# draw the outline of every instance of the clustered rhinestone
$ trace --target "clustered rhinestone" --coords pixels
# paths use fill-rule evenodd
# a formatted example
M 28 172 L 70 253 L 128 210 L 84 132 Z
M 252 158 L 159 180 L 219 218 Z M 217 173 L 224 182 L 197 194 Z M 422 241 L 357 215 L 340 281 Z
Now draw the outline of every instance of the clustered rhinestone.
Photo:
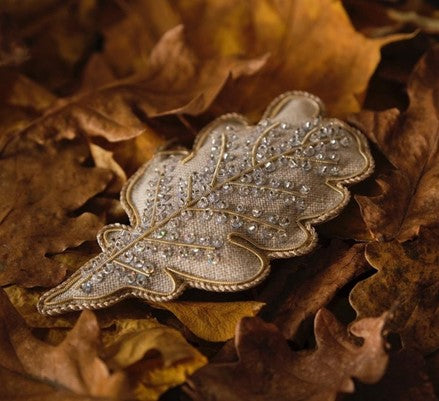
M 363 136 L 355 130 L 338 120 L 322 118 L 320 101 L 309 94 L 294 92 L 282 96 L 271 105 L 265 118 L 255 126 L 248 125 L 240 116 L 226 116 L 214 122 L 200 139 L 194 153 L 189 155 L 181 151 L 157 156 L 128 182 L 122 194 L 122 202 L 130 217 L 131 227 L 118 224 L 107 226 L 98 238 L 104 252 L 91 260 L 72 278 L 42 298 L 39 309 L 44 313 L 56 313 L 66 308 L 100 307 L 99 302 L 88 299 L 92 296 L 116 302 L 115 292 L 122 291 L 123 295 L 134 295 L 153 300 L 173 299 L 187 285 L 221 291 L 243 289 L 260 281 L 268 270 L 267 258 L 278 255 L 285 256 L 303 253 L 312 248 L 314 237 L 311 222 L 332 217 L 347 201 L 348 193 L 340 184 L 358 181 L 370 173 L 373 163 Z M 300 114 L 295 108 L 299 100 L 313 110 L 290 120 L 285 112 L 290 106 L 292 114 Z M 250 272 L 234 272 L 231 263 Z

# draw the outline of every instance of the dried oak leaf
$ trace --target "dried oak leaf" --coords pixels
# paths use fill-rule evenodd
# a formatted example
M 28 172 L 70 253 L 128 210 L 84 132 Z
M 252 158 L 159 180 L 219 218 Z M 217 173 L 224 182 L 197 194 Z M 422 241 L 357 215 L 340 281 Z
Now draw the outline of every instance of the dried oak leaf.
M 67 248 L 77 246 L 86 240 L 93 240 L 102 223 L 95 214 L 85 213 L 76 216 L 75 211 L 96 194 L 104 190 L 113 175 L 107 170 L 86 166 L 90 154 L 88 143 L 84 137 L 72 135 L 65 131 L 54 134 L 42 124 L 39 132 L 24 131 L 0 138 L 0 286 L 14 283 L 26 286 L 53 286 L 64 278 L 67 267 L 47 257 L 47 255 L 62 252 Z
M 174 301 L 172 302 L 163 302 L 151 304 L 154 306 L 158 306 L 171 312 L 193 333 L 200 338 L 208 341 L 217 342 L 225 341 L 234 337 L 236 324 L 244 317 L 255 316 L 265 303 L 253 301 L 223 302 L 202 302 Z
M 338 290 L 359 274 L 363 273 L 367 264 L 364 255 L 364 246 L 358 243 L 350 248 L 338 241 L 334 241 L 329 248 L 319 250 L 305 260 L 305 266 L 292 275 L 293 283 L 288 283 L 288 296 L 277 309 L 274 321 L 286 338 L 292 338 L 296 333 L 301 323 L 312 316 L 321 308 L 327 305 Z
M 386 400 L 409 401 L 438 401 L 433 385 L 433 379 L 428 375 L 426 362 L 420 353 L 409 349 L 403 349 L 398 352 L 389 355 L 389 364 L 386 372 L 382 379 L 377 383 L 373 384 L 359 384 L 355 393 L 346 397 L 345 401 L 369 401 Z
M 51 346 L 34 337 L 19 314 L 15 311 L 5 294 L 1 290 L 0 295 L 0 336 L 2 340 L 0 347 L 0 378 L 4 379 L 0 388 L 0 399 L 5 399 L 32 394 L 35 399 L 62 399 L 60 393 L 68 399 L 76 397 L 80 399 L 85 399 L 120 398 L 124 394 L 128 394 L 125 375 L 121 372 L 111 373 L 104 362 L 98 357 L 97 352 L 99 344 L 99 329 L 96 318 L 92 312 L 86 311 L 82 313 L 75 326 L 67 335 L 63 342 L 57 346 Z
M 439 92 L 439 46 L 434 46 L 419 62 L 412 73 L 407 90 L 410 102 L 408 109 L 401 113 L 395 108 L 382 112 L 363 111 L 357 114 L 351 121 L 362 126 L 366 134 L 377 146 L 393 165 L 395 169 L 386 172 L 376 180 L 381 192 L 378 196 L 355 196 L 360 206 L 363 218 L 373 237 L 378 240 L 389 240 L 394 238 L 403 241 L 417 235 L 421 226 L 427 226 L 439 223 L 439 158 L 439 110 L 438 106 Z
M 197 371 L 189 380 L 189 392 L 195 400 L 265 400 L 299 400 L 326 401 L 335 400 L 337 392 L 354 392 L 353 378 L 370 383 L 378 381 L 384 373 L 388 359 L 385 349 L 385 342 L 381 333 L 385 320 L 385 316 L 373 319 L 364 319 L 353 324 L 350 329 L 352 334 L 363 338 L 363 345 L 357 345 L 348 335 L 345 328 L 327 311 L 323 309 L 317 313 L 315 320 L 315 332 L 317 349 L 313 351 L 292 352 L 280 331 L 272 324 L 268 324 L 257 318 L 244 318 L 237 327 L 236 346 L 239 358 L 239 362 L 210 364 Z
M 199 59 L 186 44 L 182 26 L 177 26 L 164 35 L 151 52 L 145 72 L 122 80 L 116 81 L 92 91 L 80 93 L 75 96 L 58 100 L 55 106 L 47 110 L 44 116 L 27 127 L 25 131 L 35 135 L 49 129 L 58 132 L 64 132 L 71 135 L 84 131 L 89 137 L 100 136 L 111 142 L 126 140 L 138 136 L 147 130 L 153 139 L 157 134 L 147 124 L 149 118 L 160 115 L 180 113 L 197 114 L 205 110 L 217 95 L 229 78 L 235 78 L 245 75 L 250 75 L 261 68 L 265 62 L 266 56 L 252 59 L 231 58 L 204 60 Z
M 418 349 L 425 353 L 431 352 L 439 348 L 439 311 L 437 307 L 439 299 L 439 283 L 438 279 L 439 263 L 438 234 L 424 229 L 416 241 L 401 244 L 396 241 L 384 243 L 374 242 L 366 246 L 366 260 L 379 271 L 371 277 L 357 284 L 350 294 L 350 300 L 360 319 L 366 316 L 376 316 L 389 309 L 393 310 L 393 315 L 388 327 L 400 334 L 404 345 Z
M 115 322 L 116 330 L 112 332 L 104 332 L 103 341 L 106 347 L 104 353 L 108 365 L 116 369 L 124 369 L 130 379 L 131 386 L 137 398 L 142 401 L 156 401 L 161 394 L 170 388 L 182 384 L 187 377 L 207 362 L 206 358 L 188 343 L 178 331 L 169 327 L 160 324 L 154 319 L 120 319 Z
M 376 39 L 369 39 L 354 29 L 340 1 L 328 0 L 307 1 L 309 0 L 279 1 L 260 0 L 249 2 L 237 2 L 232 0 L 182 1 L 173 2 L 188 32 L 188 38 L 193 47 L 205 57 L 213 57 L 245 54 L 252 57 L 269 52 L 270 56 L 265 66 L 259 72 L 232 85 L 227 85 L 220 95 L 212 110 L 219 114 L 228 111 L 240 111 L 252 118 L 257 117 L 262 111 L 268 100 L 289 89 L 305 90 L 315 94 L 322 98 L 330 114 L 338 116 L 354 111 L 358 111 L 369 80 L 380 60 L 380 48 L 387 43 L 403 38 L 404 36 L 392 36 Z

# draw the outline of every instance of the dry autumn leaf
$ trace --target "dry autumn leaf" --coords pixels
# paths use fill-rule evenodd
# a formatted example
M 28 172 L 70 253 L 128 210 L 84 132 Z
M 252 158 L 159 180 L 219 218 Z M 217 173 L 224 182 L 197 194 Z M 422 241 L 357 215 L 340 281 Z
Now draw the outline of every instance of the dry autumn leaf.
M 293 275 L 293 283 L 289 283 L 288 290 L 288 296 L 277 309 L 274 321 L 286 338 L 293 338 L 302 322 L 313 315 L 321 308 L 327 305 L 337 291 L 354 277 L 364 272 L 367 264 L 364 258 L 364 246 L 358 243 L 350 248 L 340 242 L 334 241 L 328 249 L 323 249 L 310 256 L 300 270 Z
M 153 304 L 170 311 L 193 333 L 200 338 L 208 341 L 217 342 L 228 340 L 234 336 L 236 324 L 244 317 L 255 316 L 265 303 L 253 301 L 231 302 L 200 302 L 176 301 L 174 302 L 164 302 Z
M 214 399 L 218 401 L 234 400 L 299 400 L 326 401 L 335 400 L 338 392 L 352 392 L 354 388 L 353 378 L 370 383 L 378 381 L 384 374 L 388 359 L 385 349 L 385 342 L 381 333 L 386 320 L 385 316 L 374 319 L 364 319 L 350 326 L 351 333 L 363 339 L 363 345 L 357 345 L 348 336 L 344 327 L 327 310 L 320 310 L 315 319 L 315 331 L 317 347 L 315 351 L 292 352 L 285 339 L 274 325 L 266 323 L 257 318 L 243 318 L 237 329 L 236 346 L 239 358 L 239 362 L 210 364 L 197 371 L 189 380 L 189 392 L 194 400 Z
M 359 110 L 368 82 L 380 59 L 380 48 L 385 44 L 403 38 L 399 36 L 376 39 L 368 39 L 354 29 L 340 1 L 326 0 L 309 1 L 303 0 L 276 2 L 265 0 L 237 3 L 233 0 L 189 1 L 177 1 L 176 6 L 187 29 L 190 42 L 201 53 L 210 56 L 243 54 L 255 56 L 268 51 L 271 56 L 262 70 L 248 79 L 244 78 L 235 84 L 226 86 L 213 110 L 242 112 L 254 118 L 262 111 L 267 100 L 289 89 L 297 89 L 309 91 L 321 97 L 326 105 L 330 114 L 338 116 L 350 112 Z
M 396 169 L 383 173 L 377 180 L 381 193 L 375 196 L 357 196 L 356 199 L 360 206 L 365 223 L 375 239 L 382 240 L 396 239 L 403 241 L 417 235 L 421 226 L 427 226 L 439 223 L 439 198 L 437 177 L 439 173 L 438 152 L 439 125 L 437 99 L 439 91 L 439 47 L 435 46 L 420 61 L 413 72 L 407 90 L 410 102 L 408 109 L 403 113 L 394 108 L 383 112 L 362 111 L 352 120 L 361 125 L 371 141 L 373 141 L 393 165 Z
M 111 171 L 86 166 L 90 155 L 87 140 L 81 136 L 70 136 L 68 132 L 60 132 L 56 135 L 49 131 L 37 133 L 23 131 L 19 134 L 12 134 L 0 139 L 0 284 L 5 285 L 13 283 L 29 286 L 52 286 L 64 278 L 66 266 L 49 259 L 47 255 L 61 252 L 70 247 L 78 246 L 83 242 L 94 238 L 102 223 L 96 215 L 89 213 L 83 213 L 76 216 L 75 211 L 96 194 L 104 190 L 112 177 Z
M 53 386 L 64 388 L 67 397 L 80 396 L 101 397 L 128 398 L 126 376 L 121 372 L 111 373 L 104 362 L 98 357 L 99 329 L 96 319 L 92 312 L 86 311 L 82 313 L 75 326 L 67 335 L 63 342 L 57 346 L 51 346 L 34 337 L 20 316 L 13 308 L 3 291 L 0 294 L 0 334 L 3 342 L 0 348 L 0 370 L 4 376 L 8 378 L 6 394 L 15 388 L 14 380 L 24 381 L 27 375 L 31 376 L 24 385 L 28 388 L 34 384 L 36 393 L 43 391 L 41 388 Z M 2 387 L 2 397 L 5 391 Z M 52 390 L 46 389 L 49 394 Z
M 128 320 L 120 319 L 115 323 L 116 327 L 115 332 L 104 333 L 104 344 L 106 345 L 105 358 L 109 366 L 118 369 L 123 369 L 127 372 L 137 398 L 142 401 L 150 401 L 157 400 L 160 395 L 170 388 L 183 383 L 188 376 L 207 362 L 205 357 L 194 348 L 188 344 L 181 334 L 174 329 L 162 325 L 153 319 L 147 320 Z
M 433 385 L 433 378 L 429 377 L 425 360 L 418 352 L 408 349 L 404 349 L 389 356 L 389 364 L 386 373 L 378 383 L 370 385 L 359 384 L 359 392 L 346 397 L 346 401 L 366 401 L 387 400 L 410 401 L 438 401 Z
M 419 239 L 411 243 L 400 244 L 396 241 L 385 243 L 369 243 L 366 248 L 366 258 L 371 265 L 378 270 L 376 274 L 356 285 L 350 295 L 350 300 L 360 319 L 366 316 L 377 316 L 386 310 L 393 310 L 393 316 L 390 320 L 389 327 L 394 331 L 400 334 L 405 347 L 416 348 L 426 353 L 436 351 L 439 347 L 439 327 L 438 296 L 439 289 L 438 278 L 439 254 L 437 234 L 424 229 Z

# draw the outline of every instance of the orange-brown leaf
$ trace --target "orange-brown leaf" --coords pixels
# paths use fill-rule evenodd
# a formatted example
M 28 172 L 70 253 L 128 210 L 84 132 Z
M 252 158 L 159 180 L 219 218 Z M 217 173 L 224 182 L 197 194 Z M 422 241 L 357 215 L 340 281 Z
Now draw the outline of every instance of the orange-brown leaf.
M 315 320 L 316 350 L 312 351 L 292 352 L 285 339 L 274 325 L 266 323 L 257 318 L 243 318 L 237 329 L 236 346 L 239 357 L 239 362 L 210 364 L 197 371 L 190 379 L 190 392 L 195 400 L 215 399 L 219 401 L 237 400 L 298 400 L 327 401 L 334 400 L 338 392 L 351 392 L 355 389 L 352 377 L 368 383 L 377 382 L 384 373 L 388 358 L 384 348 L 385 342 L 381 333 L 386 320 L 384 316 L 373 319 L 364 319 L 352 325 L 350 329 L 351 333 L 364 339 L 363 345 L 356 345 L 348 336 L 344 327 L 327 310 L 319 310 Z

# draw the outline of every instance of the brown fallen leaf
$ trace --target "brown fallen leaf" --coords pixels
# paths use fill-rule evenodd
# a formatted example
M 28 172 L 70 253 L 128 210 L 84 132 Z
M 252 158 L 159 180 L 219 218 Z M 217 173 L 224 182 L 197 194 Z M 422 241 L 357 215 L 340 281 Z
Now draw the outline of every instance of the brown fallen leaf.
M 0 138 L 5 136 L 12 132 L 15 132 L 25 128 L 31 121 L 40 116 L 49 107 L 55 102 L 56 97 L 51 93 L 36 83 L 25 77 L 11 70 L 3 69 L 0 72 L 0 90 L 2 94 L 0 101 Z
M 60 132 L 56 135 L 42 128 L 39 134 L 26 131 L 0 138 L 0 286 L 14 283 L 26 286 L 53 286 L 64 278 L 67 267 L 50 259 L 46 255 L 62 252 L 69 247 L 78 246 L 83 242 L 94 238 L 102 223 L 96 215 L 86 212 L 75 217 L 75 211 L 96 194 L 104 190 L 112 176 L 110 171 L 87 166 L 90 155 L 87 140 L 81 136 L 70 136 L 68 132 Z
M 157 400 L 162 393 L 169 389 L 185 382 L 187 377 L 207 362 L 206 358 L 188 343 L 178 331 L 169 327 L 160 324 L 154 319 L 144 319 L 140 320 L 128 319 L 120 319 L 115 322 L 116 331 L 104 332 L 103 340 L 106 347 L 105 358 L 110 367 L 117 369 L 124 369 L 127 373 L 137 398 L 142 401 L 150 401 Z
M 165 34 L 151 52 L 146 73 L 113 82 L 96 90 L 78 94 L 70 98 L 59 99 L 54 107 L 47 110 L 41 118 L 31 123 L 24 131 L 31 136 L 41 135 L 48 130 L 65 133 L 69 137 L 84 131 L 90 137 L 100 136 L 111 142 L 126 140 L 137 136 L 147 131 L 152 138 L 157 135 L 147 124 L 148 119 L 159 115 L 179 113 L 199 114 L 208 107 L 229 78 L 237 78 L 244 75 L 250 75 L 261 68 L 265 62 L 266 57 L 251 59 L 228 58 L 208 60 L 200 60 L 185 43 L 183 27 L 177 26 Z
M 162 302 L 153 304 L 152 306 L 158 306 L 171 312 L 193 333 L 200 338 L 212 342 L 219 342 L 228 340 L 234 337 L 236 324 L 244 317 L 255 316 L 265 303 L 253 301 L 221 302 L 202 302 L 176 301 L 174 302 Z
M 2 245 L 0 249 L 0 285 L 15 283 L 27 286 L 43 285 L 50 286 L 60 281 L 65 275 L 66 267 L 46 257 L 46 255 L 64 251 L 67 247 L 80 245 L 83 241 L 93 239 L 102 224 L 98 217 L 90 213 L 84 213 L 76 217 L 70 215 L 94 195 L 103 190 L 111 178 L 109 171 L 82 166 L 88 155 L 88 146 L 81 137 L 71 141 L 52 139 L 43 145 L 34 139 L 15 137 L 2 149 L 0 165 L 1 177 L 0 241 Z
M 34 337 L 20 316 L 13 308 L 2 289 L 0 295 L 0 335 L 2 339 L 0 350 L 0 372 L 11 380 L 15 377 L 19 380 L 28 375 L 34 378 L 37 382 L 35 391 L 39 392 L 38 387 L 43 387 L 41 382 L 66 389 L 67 393 L 80 396 L 116 398 L 120 396 L 129 397 L 125 375 L 121 372 L 110 373 L 106 365 L 98 356 L 97 351 L 99 344 L 99 329 L 96 318 L 92 312 L 86 310 L 82 313 L 75 326 L 67 335 L 63 342 L 57 346 L 51 346 Z M 6 397 L 14 387 L 13 382 L 0 387 L 0 398 Z M 31 378 L 25 387 L 32 387 Z
M 274 322 L 286 338 L 293 338 L 302 322 L 313 315 L 321 308 L 327 305 L 334 296 L 336 292 L 353 278 L 365 271 L 367 264 L 364 257 L 364 248 L 363 244 L 357 244 L 349 248 L 341 242 L 334 241 L 329 248 L 318 251 L 306 261 L 304 266 L 292 276 L 293 284 L 289 283 L 288 290 L 289 295 L 283 303 L 277 309 Z
M 407 90 L 410 101 L 408 109 L 401 113 L 395 108 L 382 112 L 362 111 L 351 120 L 362 126 L 366 134 L 378 147 L 394 166 L 394 170 L 384 172 L 376 181 L 382 192 L 376 196 L 355 196 L 360 206 L 363 218 L 373 237 L 378 240 L 387 240 L 395 238 L 404 241 L 418 234 L 421 226 L 427 226 L 439 223 L 439 196 L 437 178 L 439 174 L 438 152 L 439 124 L 437 100 L 439 89 L 439 46 L 434 46 L 420 61 L 412 74 Z
M 99 168 L 107 169 L 113 172 L 114 178 L 113 180 L 106 189 L 106 193 L 119 193 L 127 179 L 127 176 L 122 168 L 116 161 L 113 156 L 113 152 L 108 151 L 98 145 L 91 143 L 90 148 L 91 154 L 93 158 L 95 166 Z
M 350 329 L 351 333 L 363 339 L 363 345 L 358 345 L 348 336 L 344 327 L 327 311 L 323 309 L 317 313 L 315 320 L 315 332 L 317 347 L 314 351 L 292 352 L 285 339 L 276 327 L 257 318 L 243 318 L 237 329 L 236 346 L 239 357 L 239 362 L 227 363 L 209 364 L 197 371 L 189 380 L 190 387 L 188 391 L 194 400 L 203 400 L 207 399 L 220 401 L 233 400 L 299 400 L 326 401 L 335 400 L 337 393 L 354 391 L 353 377 L 369 384 L 378 381 L 384 374 L 388 359 L 385 349 L 385 342 L 381 333 L 386 320 L 385 316 L 373 319 L 364 319 L 353 324 Z
M 310 91 L 323 99 L 331 115 L 341 116 L 348 112 L 359 110 L 368 82 L 380 59 L 380 48 L 387 43 L 400 39 L 404 36 L 395 36 L 370 40 L 354 29 L 340 1 L 324 0 L 313 1 L 297 0 L 286 2 L 275 2 L 264 0 L 237 3 L 232 0 L 190 1 L 176 1 L 176 6 L 187 29 L 190 42 L 201 53 L 207 56 L 246 54 L 253 57 L 269 51 L 270 57 L 263 69 L 251 77 L 242 79 L 232 85 L 227 85 L 212 109 L 218 114 L 227 111 L 236 111 L 244 113 L 253 118 L 257 118 L 268 100 L 289 89 L 297 89 Z
M 357 392 L 346 397 L 346 401 L 368 401 L 387 400 L 410 401 L 438 401 L 433 386 L 433 380 L 428 375 L 425 361 L 421 354 L 413 350 L 407 349 L 403 349 L 398 352 L 389 354 L 389 364 L 386 373 L 378 383 L 370 385 L 359 383 Z
M 357 284 L 350 294 L 350 300 L 360 319 L 366 316 L 377 316 L 386 310 L 393 310 L 393 315 L 389 323 L 389 329 L 395 331 L 401 335 L 404 346 L 415 348 L 425 353 L 432 352 L 439 348 L 439 321 L 438 300 L 439 286 L 438 282 L 439 252 L 437 245 L 439 238 L 437 234 L 424 229 L 421 233 L 421 237 L 412 243 L 400 244 L 396 241 L 385 243 L 369 243 L 366 248 L 366 260 L 379 271 L 371 277 Z

